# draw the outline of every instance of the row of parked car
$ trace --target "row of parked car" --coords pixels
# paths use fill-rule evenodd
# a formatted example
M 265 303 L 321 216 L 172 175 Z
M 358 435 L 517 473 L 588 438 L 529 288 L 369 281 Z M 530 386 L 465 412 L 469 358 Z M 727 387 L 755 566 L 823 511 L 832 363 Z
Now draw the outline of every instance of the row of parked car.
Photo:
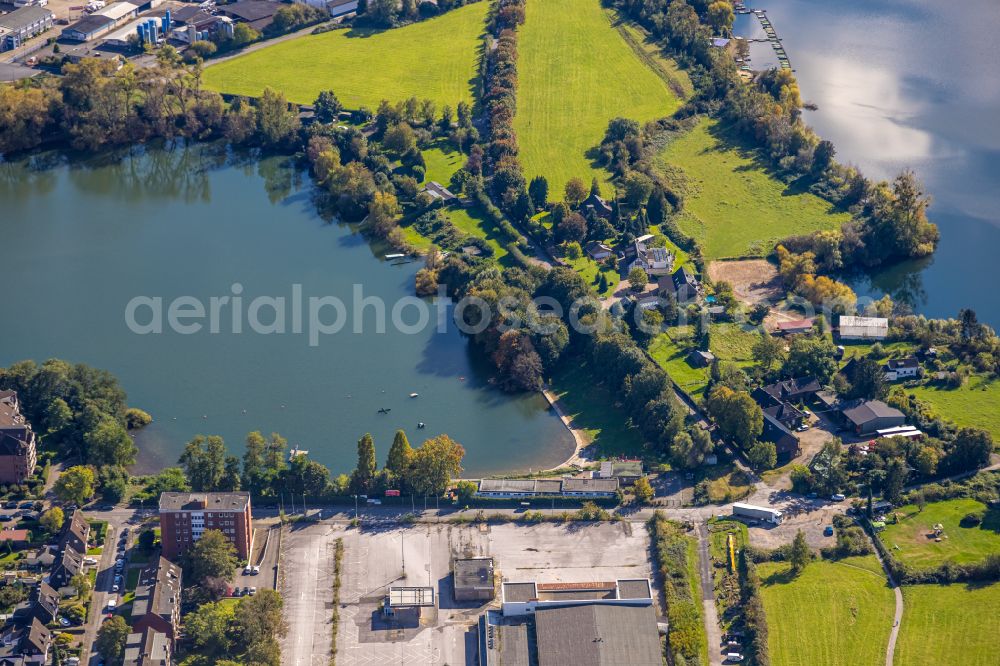
M 115 575 L 112 587 L 112 592 L 117 593 L 124 587 L 123 573 L 127 562 L 126 554 L 130 530 L 126 525 L 122 530 L 119 540 L 114 571 Z

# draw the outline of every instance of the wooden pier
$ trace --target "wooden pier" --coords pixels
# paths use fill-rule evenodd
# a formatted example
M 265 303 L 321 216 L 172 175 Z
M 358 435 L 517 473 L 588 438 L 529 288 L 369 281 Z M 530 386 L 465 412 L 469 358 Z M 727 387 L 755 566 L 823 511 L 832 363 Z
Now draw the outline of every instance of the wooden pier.
M 790 61 L 781 40 L 772 24 L 766 14 L 766 10 L 749 8 L 743 2 L 736 2 L 734 5 L 734 11 L 738 14 L 753 14 L 758 20 L 766 35 L 766 39 L 758 39 L 746 40 L 752 42 L 761 42 L 766 41 L 770 43 L 778 58 L 781 69 L 791 69 Z

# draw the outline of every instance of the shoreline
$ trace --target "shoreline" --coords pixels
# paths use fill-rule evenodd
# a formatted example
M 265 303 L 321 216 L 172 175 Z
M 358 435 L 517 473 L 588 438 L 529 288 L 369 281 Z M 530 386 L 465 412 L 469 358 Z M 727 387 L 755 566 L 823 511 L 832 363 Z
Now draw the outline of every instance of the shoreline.
M 595 459 L 585 452 L 593 443 L 583 430 L 574 426 L 571 418 L 563 411 L 558 397 L 548 389 L 542 389 L 542 393 L 550 407 L 556 414 L 564 426 L 574 439 L 575 448 L 572 454 L 562 464 L 543 470 L 543 472 L 549 472 L 573 465 L 582 466 L 595 462 Z

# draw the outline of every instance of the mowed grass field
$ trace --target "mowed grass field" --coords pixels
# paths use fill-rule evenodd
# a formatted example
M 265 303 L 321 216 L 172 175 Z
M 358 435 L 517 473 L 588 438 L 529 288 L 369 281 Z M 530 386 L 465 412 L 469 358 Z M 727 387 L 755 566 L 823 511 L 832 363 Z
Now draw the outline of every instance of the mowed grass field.
M 933 386 L 924 386 L 906 390 L 933 404 L 937 413 L 959 425 L 986 429 L 992 434 L 995 440 L 1000 440 L 1000 382 L 976 375 L 971 377 L 961 388 L 955 389 Z
M 413 96 L 433 99 L 440 109 L 446 104 L 455 107 L 459 101 L 472 102 L 485 17 L 489 2 L 477 2 L 428 20 L 397 29 L 383 31 L 339 30 L 292 39 L 207 67 L 203 74 L 204 87 L 224 93 L 257 96 L 267 87 L 282 91 L 291 102 L 311 104 L 321 90 L 332 89 L 347 108 L 366 106 L 374 110 L 382 100 L 399 101 Z
M 897 510 L 901 520 L 896 524 L 888 524 L 881 536 L 882 541 L 900 560 L 917 568 L 933 568 L 947 560 L 962 563 L 979 562 L 989 554 L 1000 552 L 1000 509 L 987 509 L 986 505 L 974 499 L 960 498 L 927 504 L 921 513 L 915 505 L 904 506 Z M 963 527 L 959 523 L 965 514 L 986 512 L 982 525 Z M 933 536 L 933 527 L 936 523 L 944 526 L 944 538 L 938 543 Z
M 904 612 L 896 647 L 894 666 L 994 666 L 998 663 L 997 638 L 1000 634 L 1000 582 L 985 586 L 973 587 L 962 584 L 908 586 L 903 588 Z
M 518 69 L 519 75 L 518 109 L 515 124 L 526 178 L 543 174 L 549 181 L 551 199 L 561 199 L 565 184 L 571 177 L 580 177 L 588 183 L 594 175 L 605 182 L 610 174 L 595 167 L 587 153 L 599 145 L 610 120 L 621 115 L 642 123 L 672 114 L 681 104 L 662 79 L 644 64 L 612 25 L 612 17 L 602 9 L 599 0 L 533 0 L 527 3 L 525 24 L 520 28 Z M 605 194 L 611 194 L 610 186 L 604 185 Z
M 661 168 L 682 182 L 685 195 L 684 211 L 677 219 L 681 229 L 701 242 L 706 259 L 767 255 L 776 241 L 788 236 L 820 229 L 837 228 L 851 217 L 848 213 L 833 211 L 830 203 L 808 192 L 799 192 L 773 177 L 758 163 L 753 152 L 732 142 L 716 121 L 703 119 L 690 131 L 670 142 L 658 156 Z
M 845 558 L 836 562 L 822 560 L 812 561 L 796 579 L 788 575 L 790 565 L 786 563 L 761 563 L 758 568 L 763 583 L 762 592 L 769 630 L 769 647 L 773 666 L 881 666 L 885 661 L 885 654 L 894 614 L 894 598 L 875 556 Z

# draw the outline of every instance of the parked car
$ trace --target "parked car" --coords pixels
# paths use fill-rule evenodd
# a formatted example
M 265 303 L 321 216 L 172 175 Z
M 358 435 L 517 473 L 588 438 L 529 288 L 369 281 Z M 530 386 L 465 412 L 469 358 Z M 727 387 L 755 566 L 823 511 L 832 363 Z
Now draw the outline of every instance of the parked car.
M 17 508 L 17 502 L 13 501 L 8 501 L 3 503 L 3 508 L 6 509 L 12 509 Z
M 67 627 L 71 626 L 71 622 L 67 619 L 64 617 L 59 617 L 58 620 L 61 626 L 66 627 Z
M 114 584 L 112 587 L 112 592 L 114 592 L 116 593 L 120 591 L 120 587 L 118 584 Z
M 260 571 L 260 567 L 256 565 L 255 564 L 252 568 L 251 575 L 258 575 Z
M 846 498 L 845 494 L 837 493 L 831 496 L 831 500 L 837 502 L 844 501 Z
M 234 587 L 231 593 L 233 597 L 240 597 L 241 595 L 241 589 L 238 587 Z
M 827 525 L 824 529 L 823 533 L 825 537 L 829 537 L 834 535 L 834 529 L 832 525 Z
M 744 658 L 742 654 L 738 653 L 727 653 L 725 659 L 726 662 L 735 663 L 742 662 Z
M 255 595 L 257 591 L 257 588 L 255 587 L 250 587 L 249 590 L 249 595 Z
M 243 575 L 250 575 L 252 572 L 252 567 L 249 563 L 244 567 L 243 571 Z

